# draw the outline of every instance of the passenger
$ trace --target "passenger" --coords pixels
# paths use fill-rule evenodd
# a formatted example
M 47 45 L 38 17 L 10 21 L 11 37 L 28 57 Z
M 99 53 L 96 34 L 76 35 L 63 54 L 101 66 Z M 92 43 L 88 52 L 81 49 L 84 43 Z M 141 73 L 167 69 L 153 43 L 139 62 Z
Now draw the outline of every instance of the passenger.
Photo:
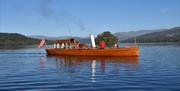
M 118 48 L 119 46 L 116 42 L 114 45 L 115 48 Z
M 101 41 L 99 45 L 100 47 L 100 49 L 104 49 L 105 47 L 105 42 L 103 41 Z
M 117 48 L 117 44 L 115 42 L 114 47 Z
M 79 42 L 75 45 L 75 49 L 80 49 L 79 43 L 80 44 Z
M 61 45 L 61 48 L 64 48 L 65 46 L 63 42 Z

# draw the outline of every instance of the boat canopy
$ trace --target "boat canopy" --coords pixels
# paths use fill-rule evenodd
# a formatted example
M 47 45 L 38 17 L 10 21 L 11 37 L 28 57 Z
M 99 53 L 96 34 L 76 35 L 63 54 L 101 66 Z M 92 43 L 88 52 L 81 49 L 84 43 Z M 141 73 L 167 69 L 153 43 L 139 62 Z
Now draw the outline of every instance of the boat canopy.
M 63 44 L 61 43 L 67 44 L 65 43 L 72 44 L 70 43 L 76 44 L 80 42 L 72 38 L 70 39 L 60 40 L 56 40 L 55 43 L 58 44 L 56 43 Z
M 54 48 L 59 48 L 59 44 L 61 47 L 61 48 L 65 48 L 63 47 L 67 48 L 70 47 L 68 48 L 72 48 L 74 46 L 72 45 L 77 46 L 80 42 L 72 38 L 71 39 L 57 40 L 54 42 Z

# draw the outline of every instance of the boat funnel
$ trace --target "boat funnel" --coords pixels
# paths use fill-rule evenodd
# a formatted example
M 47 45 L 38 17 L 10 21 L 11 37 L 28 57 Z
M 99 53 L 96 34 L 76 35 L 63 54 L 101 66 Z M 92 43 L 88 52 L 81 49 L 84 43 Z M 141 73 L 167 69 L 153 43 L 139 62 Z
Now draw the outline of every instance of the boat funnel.
M 95 41 L 95 39 L 94 35 L 90 34 L 91 42 L 93 48 L 97 47 L 96 46 Z

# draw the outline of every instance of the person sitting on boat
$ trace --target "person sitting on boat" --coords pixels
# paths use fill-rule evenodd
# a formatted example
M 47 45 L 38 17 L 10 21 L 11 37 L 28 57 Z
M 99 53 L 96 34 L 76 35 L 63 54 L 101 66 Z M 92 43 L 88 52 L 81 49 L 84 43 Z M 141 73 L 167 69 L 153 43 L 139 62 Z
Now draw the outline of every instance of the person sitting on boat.
M 65 46 L 63 42 L 61 45 L 61 48 L 64 48 Z
M 80 49 L 80 45 L 79 47 L 80 43 L 79 42 L 75 45 L 75 49 Z
M 117 44 L 115 42 L 114 47 L 117 48 Z
M 105 46 L 105 42 L 103 41 L 101 41 L 99 45 L 100 47 L 100 49 L 104 49 Z
M 118 48 L 119 46 L 116 42 L 114 45 L 115 48 Z

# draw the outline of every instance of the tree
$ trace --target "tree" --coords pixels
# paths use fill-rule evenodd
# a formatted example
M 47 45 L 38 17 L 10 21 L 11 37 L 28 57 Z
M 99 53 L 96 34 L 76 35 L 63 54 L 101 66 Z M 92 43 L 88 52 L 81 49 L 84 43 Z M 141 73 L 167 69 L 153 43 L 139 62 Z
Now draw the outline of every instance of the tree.
M 96 39 L 96 44 L 98 44 L 102 41 L 104 41 L 106 43 L 106 47 L 110 47 L 114 46 L 114 44 L 118 42 L 118 38 L 116 37 L 112 34 L 110 33 L 112 32 L 106 31 L 101 34 L 98 34 L 98 35 Z

